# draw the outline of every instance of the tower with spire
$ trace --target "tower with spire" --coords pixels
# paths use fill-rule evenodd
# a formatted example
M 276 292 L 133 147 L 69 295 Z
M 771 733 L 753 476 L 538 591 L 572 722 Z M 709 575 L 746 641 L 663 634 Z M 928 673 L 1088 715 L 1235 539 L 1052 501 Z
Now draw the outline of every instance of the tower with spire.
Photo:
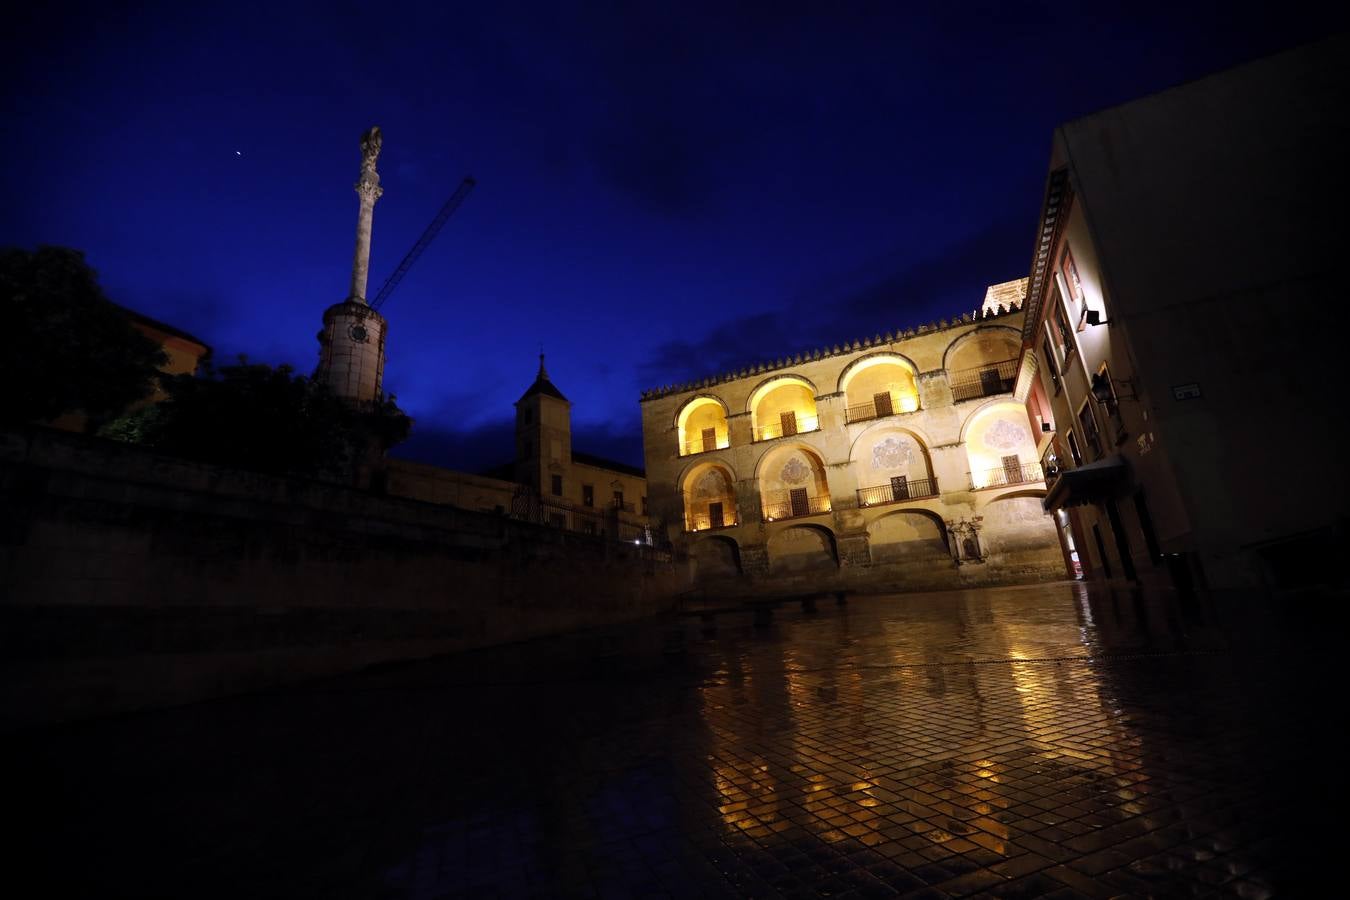
M 516 457 L 515 480 L 544 495 L 557 493 L 554 489 L 567 475 L 572 459 L 570 413 L 571 403 L 550 380 L 545 364 L 545 356 L 541 350 L 537 377 L 516 403 Z M 559 492 L 569 492 L 569 486 L 563 484 Z

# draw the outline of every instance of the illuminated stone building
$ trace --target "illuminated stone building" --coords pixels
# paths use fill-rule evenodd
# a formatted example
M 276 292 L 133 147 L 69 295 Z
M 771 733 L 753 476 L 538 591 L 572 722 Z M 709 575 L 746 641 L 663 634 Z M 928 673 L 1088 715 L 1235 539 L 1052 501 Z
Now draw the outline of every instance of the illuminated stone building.
M 935 587 L 1064 577 L 1066 568 L 1052 521 L 1041 509 L 1044 485 L 1022 401 L 1014 392 L 1021 337 L 1023 280 L 989 288 L 984 308 L 957 318 L 804 354 L 684 385 L 648 391 L 642 397 L 644 440 L 654 528 L 663 530 L 691 562 L 696 579 L 707 590 Z
M 1349 40 L 1342 37 L 1254 62 L 1064 124 L 1055 131 L 1022 328 L 1025 349 L 1017 393 L 1024 396 L 1050 486 L 1046 501 L 1090 577 L 1182 587 L 1320 584 L 1344 579 L 1338 557 L 1346 538 L 1345 417 L 1337 390 L 1344 381 L 1345 342 L 1339 320 L 1344 294 L 1342 209 L 1348 173 L 1338 134 L 1347 126 Z

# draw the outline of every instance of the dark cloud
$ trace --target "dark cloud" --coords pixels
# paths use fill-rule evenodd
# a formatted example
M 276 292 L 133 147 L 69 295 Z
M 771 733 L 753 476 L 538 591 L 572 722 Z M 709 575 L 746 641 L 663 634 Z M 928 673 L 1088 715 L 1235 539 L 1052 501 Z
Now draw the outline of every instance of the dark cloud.
M 923 260 L 907 263 L 904 246 L 831 279 L 805 287 L 779 310 L 755 312 L 720 323 L 704 333 L 667 340 L 656 347 L 641 370 L 645 386 L 653 387 L 721 373 L 842 342 L 951 317 L 980 308 L 987 285 L 1024 276 L 1029 262 L 1034 221 L 1027 217 L 1009 216 Z

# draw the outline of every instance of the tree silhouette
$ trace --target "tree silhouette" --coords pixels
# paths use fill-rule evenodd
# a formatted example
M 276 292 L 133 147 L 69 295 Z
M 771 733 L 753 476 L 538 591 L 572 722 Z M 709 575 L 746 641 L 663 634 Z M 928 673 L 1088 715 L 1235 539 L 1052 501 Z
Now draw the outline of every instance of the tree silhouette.
M 125 312 L 109 301 L 80 250 L 48 246 L 32 251 L 15 248 L 0 250 L 0 327 L 4 328 L 4 347 L 0 354 L 0 378 L 6 389 L 0 396 L 0 420 L 7 423 L 45 421 L 72 411 L 84 411 L 92 427 L 149 394 L 166 359 L 159 346 L 132 326 Z

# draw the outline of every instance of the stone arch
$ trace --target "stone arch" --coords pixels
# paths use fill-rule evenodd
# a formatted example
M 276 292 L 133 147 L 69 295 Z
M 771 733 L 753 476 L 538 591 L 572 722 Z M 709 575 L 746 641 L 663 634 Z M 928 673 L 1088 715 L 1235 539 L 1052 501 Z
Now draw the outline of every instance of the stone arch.
M 819 423 L 815 398 L 817 394 L 816 386 L 806 378 L 793 374 L 779 374 L 761 381 L 751 392 L 747 400 L 747 411 L 751 417 L 752 441 L 766 440 L 792 433 L 813 431 L 819 427 Z M 785 413 L 793 413 L 795 423 L 790 432 L 784 427 Z
M 858 486 L 859 505 L 864 507 L 936 495 L 937 486 L 928 445 L 915 430 L 893 424 L 883 423 L 866 430 L 852 445 L 850 456 Z
M 823 459 L 816 450 L 805 444 L 795 442 L 772 447 L 761 456 L 756 468 L 756 482 L 760 495 L 762 514 L 767 522 L 829 511 L 831 506 L 826 467 Z M 801 506 L 804 498 L 807 505 Z
M 978 488 L 1040 481 L 1040 477 L 1035 440 L 1024 405 L 1010 399 L 995 399 L 983 403 L 973 410 L 962 425 L 960 439 L 966 453 L 973 487 Z
M 771 573 L 780 574 L 838 569 L 837 541 L 833 531 L 823 525 L 792 525 L 774 532 L 767 541 L 766 548 Z
M 699 463 L 688 468 L 679 483 L 680 487 L 685 531 L 692 532 L 711 530 L 739 524 L 739 518 L 734 473 L 731 468 L 719 461 Z
M 945 371 L 976 366 L 1018 356 L 1021 348 L 1022 336 L 1020 331 L 1005 325 L 988 324 L 979 326 L 958 336 L 950 342 L 944 352 L 942 366 Z M 988 351 L 975 353 L 974 348 L 982 344 L 988 346 L 999 345 L 1008 346 L 1012 352 L 1001 356 L 995 350 L 991 356 Z M 978 357 L 973 359 L 966 358 L 968 355 Z
M 675 416 L 679 455 L 684 456 L 729 446 L 728 405 L 719 397 L 705 392 L 692 397 L 680 407 Z M 705 439 L 707 428 L 713 431 L 711 447 Z
M 925 510 L 907 509 L 881 516 L 868 524 L 869 547 L 873 563 L 933 564 L 951 562 L 951 557 L 945 524 L 940 517 Z
M 838 379 L 838 391 L 845 395 L 845 422 L 861 421 L 919 410 L 918 367 L 904 355 L 888 351 L 878 351 L 856 359 L 845 368 Z
M 697 539 L 690 548 L 690 557 L 694 570 L 694 576 L 701 579 L 738 576 L 742 571 L 739 545 L 733 538 L 723 535 L 714 535 Z
M 858 372 L 882 361 L 892 360 L 896 363 L 906 366 L 917 376 L 919 372 L 918 366 L 906 355 L 890 350 L 881 350 L 865 354 L 853 360 L 841 371 L 837 384 L 837 392 L 845 393 L 849 384 Z
M 1041 502 L 1044 492 L 1034 491 L 1015 491 L 996 497 L 981 509 L 982 522 L 981 541 L 987 553 L 1041 551 L 1058 547 L 1058 537 L 1053 516 L 1044 510 Z

